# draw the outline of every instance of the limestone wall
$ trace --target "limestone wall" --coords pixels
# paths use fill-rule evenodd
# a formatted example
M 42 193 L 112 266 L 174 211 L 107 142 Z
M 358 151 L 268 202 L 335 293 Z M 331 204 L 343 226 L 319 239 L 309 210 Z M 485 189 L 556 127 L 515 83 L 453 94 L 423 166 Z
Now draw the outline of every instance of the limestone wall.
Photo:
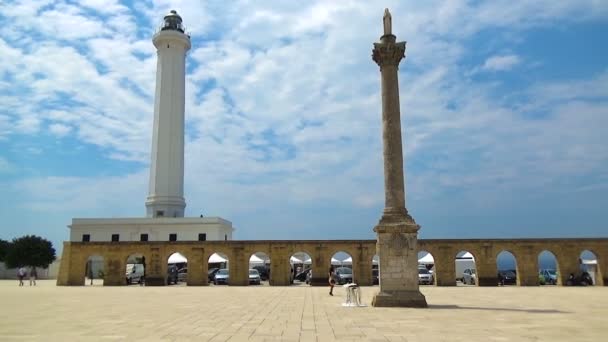
M 249 258 L 253 253 L 263 252 L 270 257 L 271 265 L 270 284 L 276 286 L 289 285 L 291 268 L 289 259 L 295 252 L 307 252 L 312 258 L 313 285 L 326 285 L 331 258 L 338 250 L 351 254 L 354 281 L 361 285 L 372 285 L 372 259 L 376 252 L 376 240 L 336 240 L 272 241 L 139 242 L 89 242 L 64 242 L 63 256 L 57 285 L 84 285 L 85 266 L 89 256 L 98 255 L 104 259 L 104 285 L 124 285 L 126 261 L 130 255 L 141 254 L 146 259 L 146 285 L 165 285 L 167 270 L 167 258 L 176 251 L 188 258 L 188 285 L 207 285 L 208 258 L 218 251 L 229 258 L 230 285 L 248 285 Z M 597 256 L 597 285 L 608 285 L 606 262 L 608 258 L 608 238 L 584 239 L 438 239 L 418 241 L 418 250 L 432 253 L 435 260 L 435 283 L 440 286 L 456 286 L 454 260 L 460 251 L 468 251 L 475 256 L 478 280 L 477 284 L 481 286 L 497 286 L 497 255 L 503 251 L 510 251 L 516 259 L 517 283 L 522 286 L 538 286 L 538 255 L 543 251 L 550 251 L 555 255 L 559 274 L 558 284 L 564 284 L 570 273 L 579 273 L 579 258 L 582 251 L 589 250 Z

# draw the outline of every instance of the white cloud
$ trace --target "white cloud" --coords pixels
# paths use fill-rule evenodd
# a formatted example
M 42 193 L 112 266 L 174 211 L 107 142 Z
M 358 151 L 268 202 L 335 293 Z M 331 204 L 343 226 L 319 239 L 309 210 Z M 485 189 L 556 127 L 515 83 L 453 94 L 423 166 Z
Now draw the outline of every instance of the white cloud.
M 67 135 L 72 130 L 70 126 L 65 125 L 61 124 L 52 124 L 50 125 L 49 126 L 49 131 L 54 135 L 58 137 L 63 137 Z
M 186 151 L 186 188 L 188 205 L 205 207 L 205 211 L 254 211 L 265 208 L 323 202 L 365 208 L 381 205 L 383 196 L 379 70 L 370 57 L 372 43 L 380 37 L 383 7 L 370 2 L 236 2 L 230 3 L 174 2 L 140 3 L 128 10 L 117 2 L 86 1 L 82 7 L 73 4 L 7 5 L 0 18 L 18 21 L 19 30 L 8 31 L 0 41 L 0 139 L 15 134 L 36 134 L 43 122 L 51 130 L 103 148 L 106 157 L 148 163 L 150 149 L 156 58 L 150 35 L 168 10 L 176 8 L 193 34 L 193 47 L 188 57 L 186 112 L 188 128 Z M 447 189 L 457 188 L 474 198 L 488 198 L 489 189 L 533 189 L 599 169 L 607 157 L 602 149 L 600 128 L 605 126 L 606 73 L 594 78 L 565 80 L 554 84 L 540 82 L 517 92 L 529 100 L 515 105 L 498 100 L 487 90 L 492 85 L 476 83 L 468 78 L 461 60 L 469 53 L 464 41 L 487 29 L 519 33 L 531 27 L 606 17 L 606 2 L 552 1 L 525 2 L 495 1 L 478 5 L 463 1 L 393 3 L 388 4 L 393 14 L 394 32 L 408 42 L 407 59 L 401 63 L 400 82 L 409 194 L 417 200 L 442 197 Z M 110 177 L 91 179 L 38 178 L 24 182 L 35 208 L 57 208 L 59 201 L 33 193 L 38 187 L 65 200 L 64 208 L 113 210 L 117 200 L 144 203 L 147 175 L 143 172 L 125 177 L 134 182 L 132 186 Z M 526 57 L 513 54 L 501 54 L 488 58 L 478 69 L 492 71 L 511 70 Z M 528 112 L 541 110 L 550 113 L 544 120 L 529 120 Z M 134 27 L 135 19 L 149 27 Z M 57 14 L 64 10 L 66 21 Z M 91 9 L 102 16 L 90 16 Z
M 522 60 L 516 55 L 504 55 L 500 56 L 493 56 L 487 59 L 481 67 L 482 70 L 497 71 L 506 71 L 511 69 L 515 66 L 519 64 Z

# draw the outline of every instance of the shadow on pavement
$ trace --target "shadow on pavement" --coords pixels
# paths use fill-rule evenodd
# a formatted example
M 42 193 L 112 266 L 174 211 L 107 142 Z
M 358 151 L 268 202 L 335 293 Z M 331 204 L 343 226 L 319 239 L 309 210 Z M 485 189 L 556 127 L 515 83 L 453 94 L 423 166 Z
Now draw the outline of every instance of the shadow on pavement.
M 428 305 L 428 309 L 450 309 L 473 310 L 499 311 L 523 312 L 532 313 L 570 313 L 570 312 L 558 310 L 550 309 L 525 309 L 503 308 L 479 307 L 468 306 L 448 305 Z

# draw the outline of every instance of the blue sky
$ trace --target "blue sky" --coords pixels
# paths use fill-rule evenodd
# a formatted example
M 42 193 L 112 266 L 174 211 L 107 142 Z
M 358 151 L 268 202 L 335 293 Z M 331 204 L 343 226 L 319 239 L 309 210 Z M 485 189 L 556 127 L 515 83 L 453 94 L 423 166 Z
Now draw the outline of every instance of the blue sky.
M 192 34 L 192 47 L 187 59 L 186 132 L 186 215 L 221 216 L 235 223 L 237 239 L 370 239 L 383 207 L 383 188 L 379 70 L 371 59 L 372 44 L 381 36 L 383 8 L 391 8 L 395 35 L 408 44 L 399 72 L 406 169 L 407 207 L 421 226 L 421 238 L 546 237 L 606 236 L 605 211 L 608 206 L 608 65 L 608 4 L 604 1 L 324 1 L 233 1 L 228 7 L 224 1 L 145 1 L 132 3 L 106 0 L 44 1 L 0 1 L 0 143 L 1 239 L 30 234 L 46 236 L 57 246 L 67 238 L 71 217 L 136 217 L 145 215 L 156 65 L 151 36 L 167 10 L 177 9 Z

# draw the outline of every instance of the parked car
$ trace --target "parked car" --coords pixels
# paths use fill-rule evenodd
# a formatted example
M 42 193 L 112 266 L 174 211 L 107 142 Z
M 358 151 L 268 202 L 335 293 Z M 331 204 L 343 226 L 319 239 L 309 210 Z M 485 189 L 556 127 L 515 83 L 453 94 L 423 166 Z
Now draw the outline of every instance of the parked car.
M 219 269 L 216 274 L 215 273 L 214 282 L 213 280 L 214 285 L 228 285 L 229 279 L 229 270 L 227 269 Z
M 423 284 L 430 285 L 434 283 L 434 280 L 432 274 L 425 268 L 419 268 L 418 271 L 418 278 L 419 284 Z
M 570 275 L 566 283 L 567 286 L 584 286 L 593 285 L 593 281 L 589 273 L 587 272 L 582 272 L 580 275 L 576 276 L 572 273 Z
M 307 269 L 305 270 L 300 272 L 296 274 L 294 280 L 297 280 L 303 282 L 306 280 L 307 274 L 309 269 Z
M 353 277 L 352 269 L 347 267 L 338 267 L 335 271 L 336 276 L 337 280 L 337 283 L 341 285 L 348 283 L 352 283 Z
M 556 285 L 557 283 L 557 273 L 555 270 L 549 269 L 541 269 L 543 270 L 539 270 L 539 283 L 542 285 L 547 285 L 545 284 L 552 285 Z
M 186 282 L 187 280 L 187 271 L 188 271 L 187 267 L 184 267 L 178 270 L 178 272 L 177 277 L 178 275 L 178 282 Z
M 312 280 L 312 269 L 309 269 L 306 276 L 306 281 L 305 279 L 306 284 L 310 284 Z
M 373 269 L 372 272 L 372 279 L 373 285 L 378 285 L 379 283 L 379 270 L 377 269 Z
M 463 283 L 466 284 L 475 285 L 476 283 L 476 269 L 465 269 L 463 273 Z
M 269 279 L 269 276 L 270 272 L 269 267 L 260 265 L 257 265 L 251 268 L 258 270 L 257 271 L 259 272 L 261 280 L 264 281 Z
M 210 283 L 214 281 L 214 277 L 217 272 L 220 269 L 218 268 L 212 268 L 208 270 L 208 280 Z
M 177 266 L 173 265 L 171 265 L 168 267 L 167 274 L 167 284 L 169 285 L 178 283 L 178 270 Z
M 512 270 L 506 270 L 504 271 L 499 271 L 498 274 L 498 281 L 500 285 L 515 285 L 517 282 L 516 272 Z
M 143 282 L 144 272 L 144 265 L 142 264 L 127 264 L 126 267 L 126 271 L 125 276 L 126 284 L 139 283 Z
M 255 269 L 249 269 L 249 284 L 261 285 L 261 278 L 259 272 Z

